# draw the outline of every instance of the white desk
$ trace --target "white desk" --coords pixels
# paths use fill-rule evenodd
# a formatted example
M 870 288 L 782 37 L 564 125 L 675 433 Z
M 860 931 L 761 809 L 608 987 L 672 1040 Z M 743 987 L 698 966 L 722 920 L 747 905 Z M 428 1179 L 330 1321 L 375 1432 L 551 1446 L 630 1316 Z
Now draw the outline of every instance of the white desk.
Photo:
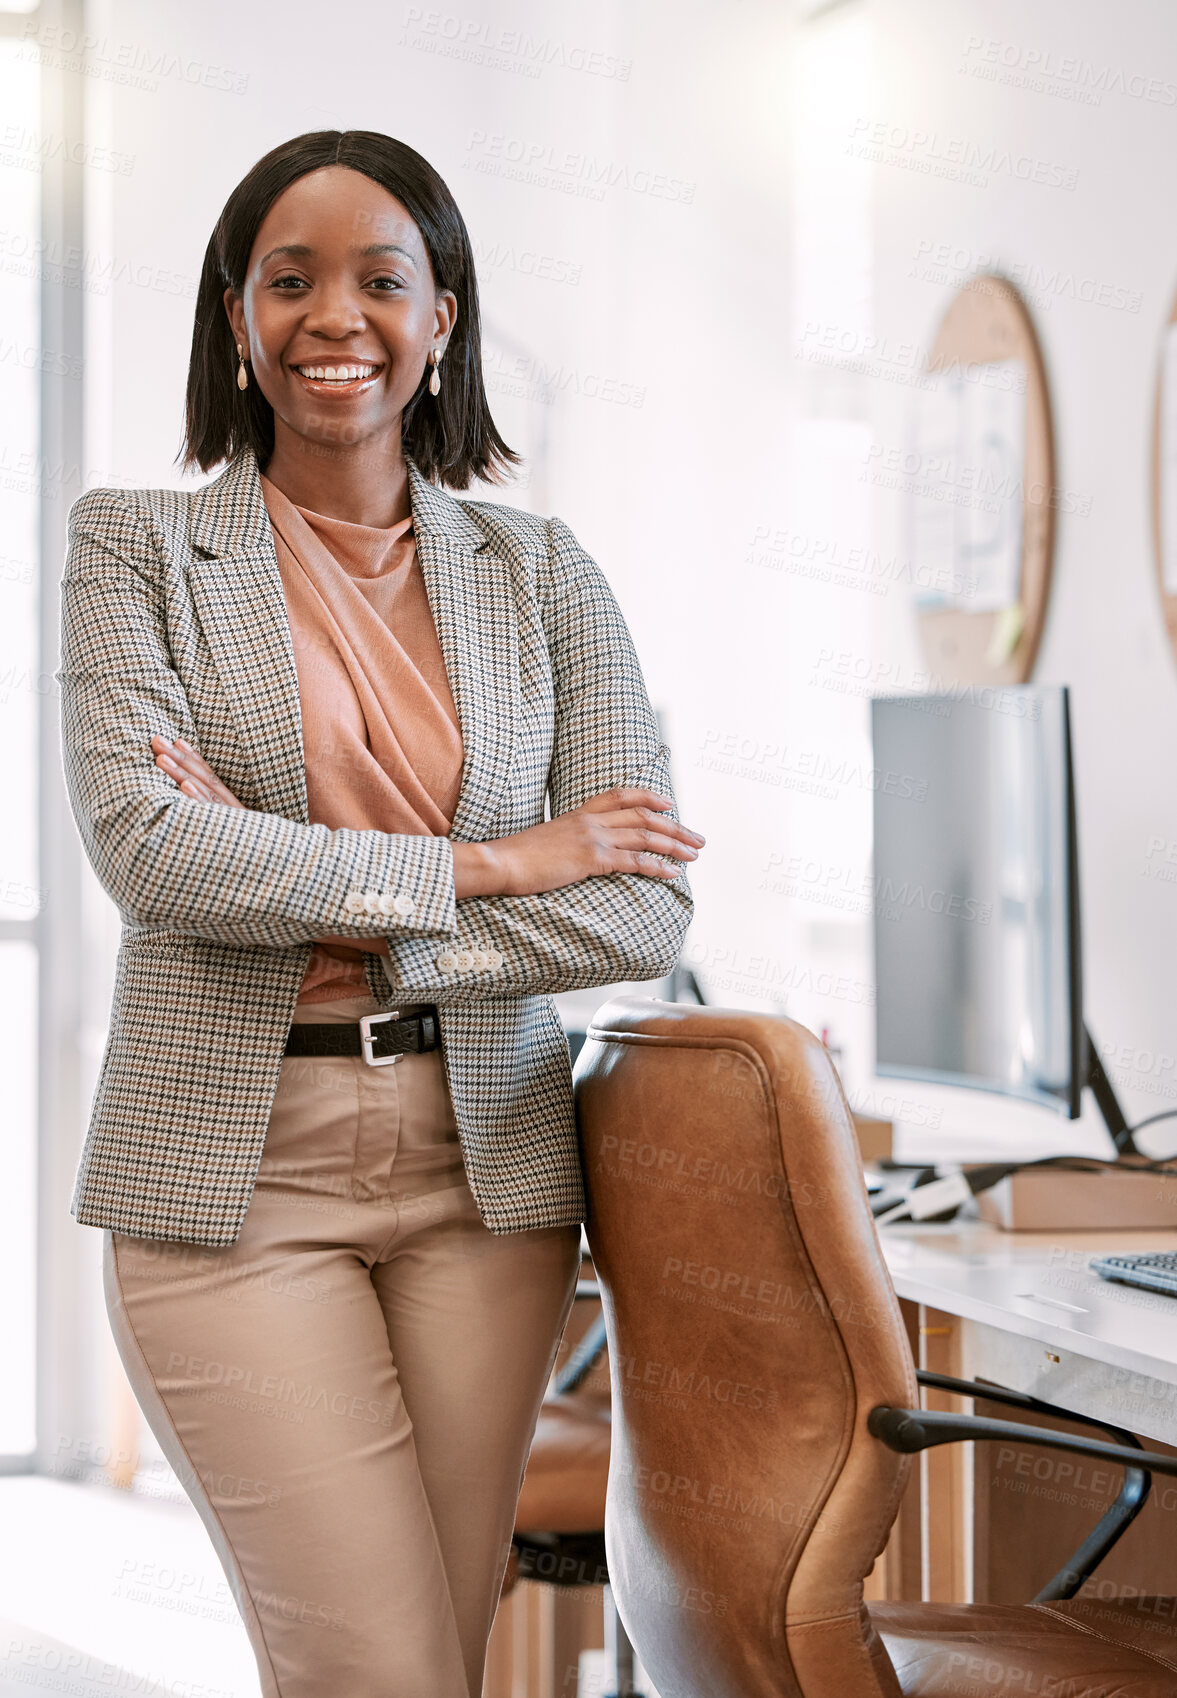
M 1177 1298 L 1106 1282 L 1088 1270 L 1093 1254 L 1177 1249 L 1177 1232 L 1042 1234 L 1007 1233 L 980 1223 L 939 1226 L 894 1226 L 881 1229 L 880 1238 L 900 1298 L 961 1320 L 962 1376 L 993 1379 L 1084 1414 L 1100 1417 L 1167 1443 L 1177 1444 Z
M 921 1366 L 935 1371 L 989 1381 L 1040 1397 L 1066 1410 L 1100 1419 L 1162 1446 L 1177 1445 L 1177 1299 L 1103 1281 L 1087 1267 L 1093 1254 L 1177 1249 L 1177 1232 L 1011 1234 L 975 1221 L 961 1224 L 884 1227 L 879 1237 Z M 911 1508 L 920 1525 L 921 1556 L 909 1542 L 896 1558 L 887 1596 L 1006 1599 L 1005 1573 L 1012 1561 L 1019 1574 L 1007 1597 L 1028 1597 L 1053 1569 L 1029 1547 L 1064 1516 L 1074 1519 L 1074 1544 L 1099 1513 L 1095 1497 L 1084 1506 L 1059 1509 L 1057 1492 L 1028 1481 L 1038 1497 L 1011 1498 L 1010 1452 L 970 1456 L 971 1447 L 954 1446 L 923 1456 Z M 1156 1492 L 1148 1526 L 1129 1533 L 1123 1548 L 1153 1591 L 1177 1592 L 1170 1493 Z M 1022 1551 L 1011 1552 L 1011 1504 L 1019 1506 Z M 928 1394 L 929 1407 L 968 1407 L 940 1394 Z M 990 1551 L 990 1529 L 1003 1528 Z M 1162 1502 L 1170 1507 L 1163 1518 L 1153 1512 Z M 1113 1561 L 1100 1574 L 1118 1571 Z

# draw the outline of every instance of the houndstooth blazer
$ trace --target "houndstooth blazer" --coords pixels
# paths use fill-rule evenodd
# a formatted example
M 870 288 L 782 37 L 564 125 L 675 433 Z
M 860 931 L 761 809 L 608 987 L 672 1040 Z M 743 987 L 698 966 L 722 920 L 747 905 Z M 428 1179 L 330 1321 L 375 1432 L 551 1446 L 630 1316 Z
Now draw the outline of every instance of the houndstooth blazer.
M 294 1005 L 316 937 L 388 938 L 393 977 L 377 952 L 364 953 L 367 984 L 379 1003 L 434 1002 L 469 1183 L 484 1222 L 496 1234 L 581 1221 L 584 1211 L 568 1049 L 552 992 L 662 976 L 674 967 L 694 905 L 687 879 L 610 873 L 541 895 L 455 898 L 450 841 L 484 841 L 542 823 L 546 790 L 553 818 L 620 783 L 671 793 L 667 758 L 628 629 L 607 580 L 561 520 L 445 493 L 408 462 L 414 537 L 465 744 L 461 789 L 449 839 L 308 824 L 299 691 L 285 601 L 255 456 L 248 450 L 196 491 L 92 489 L 72 505 L 62 590 L 60 690 L 63 765 L 70 803 L 89 861 L 123 920 L 108 1034 L 70 1210 L 79 1222 L 145 1237 L 227 1246 L 237 1238 L 251 1197 Z M 153 761 L 152 734 L 191 741 L 244 808 L 186 798 Z

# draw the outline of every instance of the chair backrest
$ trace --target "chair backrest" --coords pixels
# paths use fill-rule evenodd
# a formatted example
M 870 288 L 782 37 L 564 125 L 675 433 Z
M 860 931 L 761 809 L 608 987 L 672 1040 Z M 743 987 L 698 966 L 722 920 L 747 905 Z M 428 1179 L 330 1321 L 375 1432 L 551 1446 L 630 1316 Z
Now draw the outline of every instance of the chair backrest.
M 919 1406 L 912 1359 L 866 1198 L 853 1122 L 829 1055 L 809 1031 L 781 1016 L 618 995 L 597 1010 L 575 1069 L 576 1095 L 590 1210 L 587 1231 L 605 1302 L 613 1381 L 613 1430 L 606 1532 L 610 1573 L 621 1617 L 661 1698 L 899 1698 L 899 1685 L 862 1604 L 862 1585 L 892 1526 L 909 1465 L 867 1434 L 866 1417 L 875 1404 Z

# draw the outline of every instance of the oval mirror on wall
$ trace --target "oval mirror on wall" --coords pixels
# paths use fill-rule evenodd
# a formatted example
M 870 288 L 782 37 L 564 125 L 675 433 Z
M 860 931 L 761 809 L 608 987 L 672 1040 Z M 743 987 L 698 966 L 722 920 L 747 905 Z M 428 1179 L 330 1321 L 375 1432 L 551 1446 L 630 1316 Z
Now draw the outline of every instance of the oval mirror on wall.
M 1152 442 L 1152 505 L 1154 556 L 1164 618 L 1171 647 L 1177 656 L 1177 300 L 1175 296 L 1164 330 L 1155 391 Z
M 1014 286 L 997 275 L 971 278 L 954 297 L 938 328 L 926 364 L 927 381 L 916 396 L 908 548 L 919 593 L 916 606 L 923 647 L 935 688 L 963 684 L 1017 684 L 1031 677 L 1048 604 L 1057 504 L 1049 397 L 1038 343 L 1027 309 Z

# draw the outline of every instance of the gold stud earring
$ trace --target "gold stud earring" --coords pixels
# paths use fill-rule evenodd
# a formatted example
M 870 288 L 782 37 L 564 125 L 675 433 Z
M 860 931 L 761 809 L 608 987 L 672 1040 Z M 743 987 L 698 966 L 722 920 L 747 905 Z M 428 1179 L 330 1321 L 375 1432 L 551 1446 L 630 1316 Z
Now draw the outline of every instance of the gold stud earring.
M 436 347 L 431 352 L 430 357 L 432 361 L 433 367 L 429 382 L 429 392 L 435 397 L 440 393 L 441 383 L 439 372 L 440 354 Z
M 237 376 L 237 387 L 243 391 L 248 387 L 249 378 L 245 365 L 242 345 L 237 342 L 237 350 L 239 357 L 239 366 Z

